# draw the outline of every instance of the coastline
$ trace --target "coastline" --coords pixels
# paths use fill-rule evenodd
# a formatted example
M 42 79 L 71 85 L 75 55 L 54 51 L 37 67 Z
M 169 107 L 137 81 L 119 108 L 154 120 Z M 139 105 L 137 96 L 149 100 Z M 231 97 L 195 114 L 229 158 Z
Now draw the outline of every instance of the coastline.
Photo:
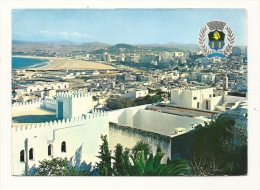
M 13 56 L 11 57 L 23 58 L 42 59 L 49 60 L 49 64 L 41 67 L 33 68 L 26 69 L 29 70 L 31 69 L 36 70 L 58 70 L 62 69 L 69 70 L 111 70 L 115 69 L 115 68 L 109 65 L 104 64 L 91 61 L 76 60 L 68 58 L 47 57 L 38 56 Z

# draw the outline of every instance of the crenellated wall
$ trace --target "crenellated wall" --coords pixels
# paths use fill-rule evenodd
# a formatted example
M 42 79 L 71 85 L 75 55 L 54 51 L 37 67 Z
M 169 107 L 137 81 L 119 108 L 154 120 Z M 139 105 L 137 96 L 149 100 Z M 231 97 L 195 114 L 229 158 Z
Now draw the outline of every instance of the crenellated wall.
M 77 160 L 79 159 L 88 163 L 92 162 L 94 164 L 98 160 L 97 156 L 99 149 L 99 147 L 102 143 L 100 136 L 103 135 L 109 135 L 108 114 L 105 112 L 96 111 L 94 110 L 92 114 L 84 115 L 81 117 L 77 117 L 70 119 L 66 119 L 49 122 L 32 124 L 17 126 L 12 126 L 12 175 L 21 175 L 25 170 L 26 163 L 29 169 L 30 168 L 39 164 L 38 160 L 51 159 L 55 157 L 69 158 L 73 156 Z M 34 158 L 31 160 L 20 162 L 20 154 L 21 150 L 28 150 L 26 154 L 29 159 L 29 150 L 33 147 Z M 52 156 L 48 156 L 48 145 L 53 145 Z M 61 146 L 62 142 L 66 142 L 66 152 L 61 152 Z M 25 141 L 27 141 L 27 147 Z
M 44 102 L 42 100 L 38 100 L 36 101 L 21 103 L 16 103 L 12 104 L 12 111 L 19 111 L 32 109 L 39 108 L 44 106 Z
M 45 99 L 43 103 L 44 103 L 44 107 L 48 109 L 56 110 L 56 100 L 54 99 Z
M 57 103 L 56 104 L 56 117 L 59 118 L 71 118 L 80 116 L 84 113 L 87 113 L 90 109 L 94 108 L 92 106 L 92 95 L 90 92 L 78 91 L 68 91 L 70 92 L 65 92 L 57 93 L 56 96 Z

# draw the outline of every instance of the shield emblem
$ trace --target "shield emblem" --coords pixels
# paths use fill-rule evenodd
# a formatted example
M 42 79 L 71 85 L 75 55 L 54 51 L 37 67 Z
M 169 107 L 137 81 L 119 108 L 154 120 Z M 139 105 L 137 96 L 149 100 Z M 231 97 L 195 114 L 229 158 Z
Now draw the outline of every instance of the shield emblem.
M 208 43 L 209 47 L 212 49 L 216 50 L 216 51 L 223 48 L 225 44 L 224 42 L 225 36 L 225 35 L 222 31 L 214 30 L 216 31 L 211 31 L 208 35 L 209 42 Z

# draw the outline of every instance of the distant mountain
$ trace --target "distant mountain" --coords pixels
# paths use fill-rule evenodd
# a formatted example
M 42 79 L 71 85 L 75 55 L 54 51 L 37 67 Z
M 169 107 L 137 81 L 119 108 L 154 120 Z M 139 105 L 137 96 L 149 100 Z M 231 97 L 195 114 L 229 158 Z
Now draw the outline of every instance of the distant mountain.
M 181 51 L 194 50 L 198 51 L 200 49 L 198 45 L 194 44 L 183 44 L 179 43 L 177 44 L 173 43 L 163 44 L 140 44 L 136 45 L 126 44 L 120 43 L 122 44 L 111 45 L 113 46 L 108 46 L 105 48 L 99 49 L 92 52 L 91 53 L 101 54 L 105 52 L 109 53 L 110 54 L 131 53 L 135 53 L 139 54 L 144 53 L 157 53 L 163 51 L 173 52 L 174 51 Z
M 185 44 L 172 42 L 164 44 L 145 44 L 133 45 L 129 44 L 121 43 L 114 45 L 104 43 L 100 42 L 87 42 L 79 44 L 71 41 L 66 40 L 60 41 L 40 41 L 36 42 L 28 41 L 12 40 L 12 52 L 22 52 L 27 53 L 37 51 L 45 51 L 61 53 L 70 53 L 73 51 L 84 51 L 82 52 L 101 54 L 107 52 L 111 54 L 115 54 L 117 55 L 121 53 L 134 53 L 138 54 L 145 53 L 157 53 L 162 51 L 166 51 L 170 52 L 175 51 L 182 51 L 193 50 L 200 51 L 199 45 L 195 44 Z
M 13 40 L 12 43 L 12 51 L 15 52 L 22 52 L 27 53 L 41 50 L 42 51 L 47 51 L 61 53 L 69 53 L 73 51 L 80 51 L 89 52 L 105 48 L 109 45 L 104 43 L 98 42 L 88 42 L 81 44 L 77 44 L 73 42 L 69 41 L 62 41 L 50 42 L 46 41 L 38 42 L 31 42 L 25 41 Z
M 48 42 L 51 43 L 59 45 L 76 45 L 77 43 L 71 41 L 65 40 L 61 40 L 63 41 L 52 42 Z
M 12 40 L 12 45 L 17 45 L 26 44 L 30 44 L 33 42 L 26 41 L 16 40 Z

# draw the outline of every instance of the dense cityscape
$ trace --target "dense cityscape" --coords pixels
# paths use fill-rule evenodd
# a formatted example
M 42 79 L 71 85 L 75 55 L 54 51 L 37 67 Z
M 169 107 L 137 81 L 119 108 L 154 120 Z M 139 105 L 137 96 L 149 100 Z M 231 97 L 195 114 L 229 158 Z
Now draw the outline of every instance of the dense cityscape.
M 199 49 L 192 50 L 193 46 L 186 46 L 187 50 L 181 50 L 176 47 L 140 46 L 125 44 L 111 45 L 89 51 L 81 50 L 69 52 L 48 51 L 43 48 L 32 51 L 23 52 L 15 50 L 22 47 L 22 43 L 13 44 L 13 58 L 43 59 L 52 61 L 48 65 L 34 68 L 12 69 L 12 103 L 13 143 L 18 145 L 25 138 L 25 145 L 13 146 L 13 175 L 19 175 L 245 175 L 247 171 L 247 47 L 234 47 L 230 56 L 225 59 L 215 58 L 211 59 L 205 58 Z M 142 158 L 148 162 L 150 154 L 157 155 L 163 169 L 158 173 L 147 169 L 140 173 L 136 166 L 124 165 L 121 159 L 126 159 L 130 153 L 134 156 L 134 162 Z M 58 172 L 53 168 L 41 168 L 49 162 L 64 163 L 70 162 L 67 158 L 73 156 L 76 173 L 68 169 L 69 174 Z M 165 168 L 178 164 L 182 166 L 179 173 Z M 46 151 L 38 153 L 37 146 L 47 141 Z M 105 155 L 109 148 L 114 152 L 116 158 L 113 162 L 113 154 Z M 209 147 L 205 147 L 198 144 L 202 139 Z M 240 154 L 240 159 L 234 160 L 234 155 Z M 234 139 L 239 139 L 239 144 L 234 143 Z M 225 160 L 213 163 L 214 159 Z M 72 126 L 83 126 L 71 130 Z M 30 44 L 29 49 L 38 44 Z M 112 157 L 107 161 L 104 156 Z M 57 133 L 54 138 L 50 133 Z M 57 132 L 62 128 L 65 132 Z M 80 171 L 84 167 L 89 169 Z M 236 132 L 243 131 L 242 135 Z M 220 136 L 215 137 L 215 132 Z M 91 134 L 91 138 L 85 138 Z M 86 164 L 90 162 L 98 164 Z M 212 133 L 206 135 L 202 133 Z M 199 162 L 203 158 L 203 163 Z M 224 139 L 219 141 L 220 137 Z

